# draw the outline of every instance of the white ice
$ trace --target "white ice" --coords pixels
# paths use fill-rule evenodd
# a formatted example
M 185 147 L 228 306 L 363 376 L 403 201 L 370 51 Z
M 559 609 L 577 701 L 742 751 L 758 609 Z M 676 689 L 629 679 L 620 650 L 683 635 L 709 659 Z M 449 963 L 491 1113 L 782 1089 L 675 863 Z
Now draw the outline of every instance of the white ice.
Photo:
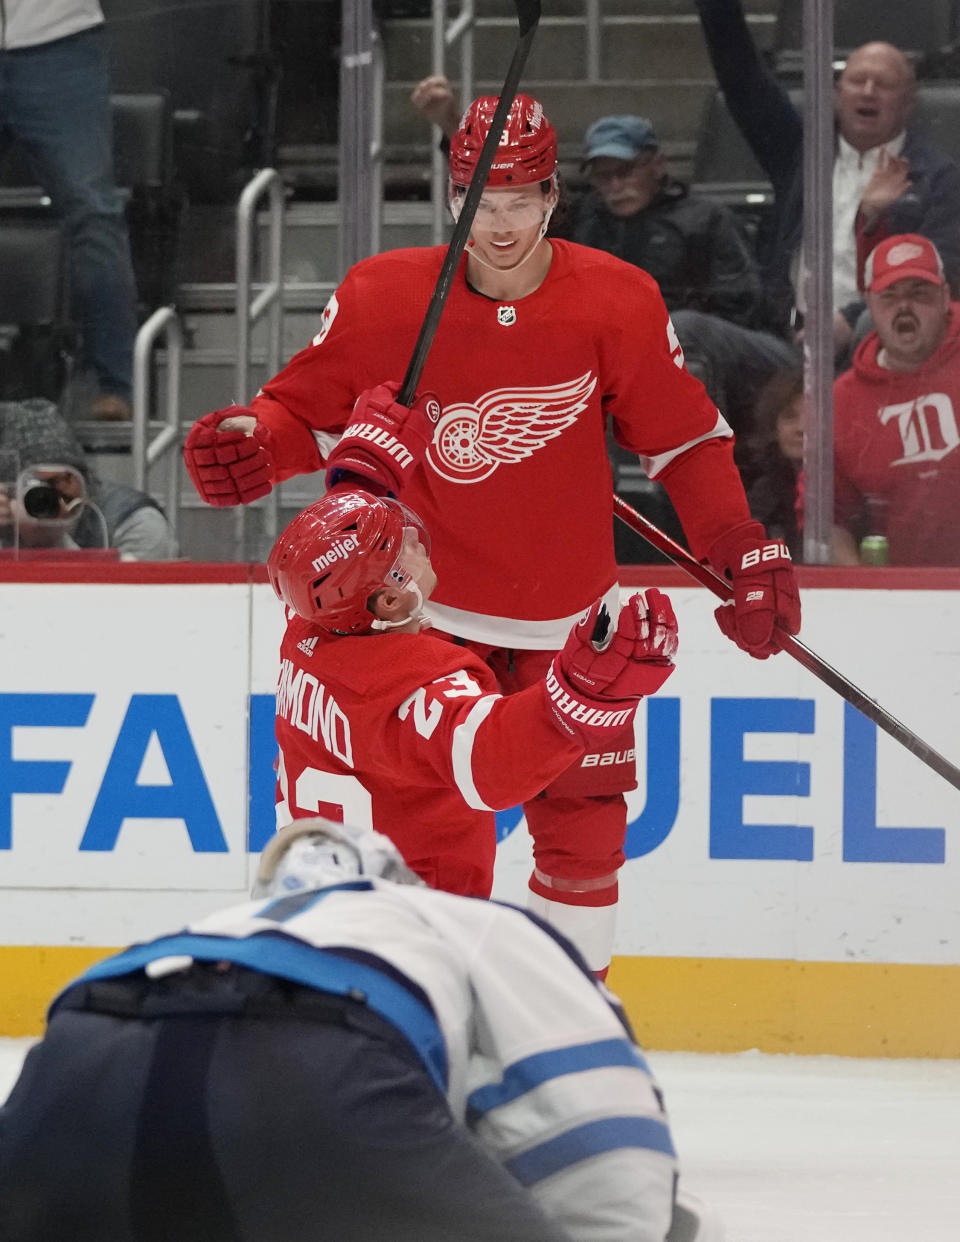
M 831 1057 L 770 1056 L 752 1052 L 730 1055 L 651 1052 L 648 1058 L 665 1091 L 686 1184 L 692 1192 L 712 1203 L 722 1216 L 728 1242 L 960 1242 L 960 1061 L 862 1060 Z M 0 1039 L 0 1100 L 7 1095 L 32 1040 Z

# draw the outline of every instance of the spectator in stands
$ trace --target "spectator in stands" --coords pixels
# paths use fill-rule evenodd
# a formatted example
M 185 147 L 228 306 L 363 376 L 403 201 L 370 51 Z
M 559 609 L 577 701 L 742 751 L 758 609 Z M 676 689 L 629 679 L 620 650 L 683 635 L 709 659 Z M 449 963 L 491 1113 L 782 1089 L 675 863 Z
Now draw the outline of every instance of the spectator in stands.
M 133 342 L 136 330 L 136 295 L 124 209 L 113 181 L 110 104 L 102 10 L 97 0 L 4 0 L 0 54 L 0 113 L 5 133 L 20 142 L 32 160 L 38 177 L 64 221 L 70 247 L 73 312 L 82 335 L 82 361 L 94 374 L 98 392 L 87 414 L 97 419 L 129 420 Z
M 0 403 L 0 449 L 5 457 L 17 455 L 17 478 L 0 482 L 0 543 L 24 547 L 68 549 L 115 548 L 122 560 L 173 560 L 177 555 L 177 546 L 162 510 L 149 495 L 130 487 L 97 478 L 72 430 L 55 405 L 41 398 L 24 401 Z
M 425 120 L 439 127 L 442 133 L 442 142 L 445 148 L 458 127 L 460 114 L 450 82 L 444 75 L 435 74 L 428 76 L 417 83 L 411 94 L 411 103 L 414 109 L 423 116 Z
M 940 255 L 928 238 L 908 234 L 886 238 L 869 256 L 865 270 L 866 300 L 875 327 L 856 348 L 852 368 L 837 379 L 834 388 L 835 444 L 835 561 L 857 564 L 859 542 L 867 535 L 886 538 L 891 565 L 960 565 L 960 306 L 952 301 Z
M 569 234 L 572 240 L 613 254 L 649 272 L 657 281 L 670 312 L 683 308 L 698 309 L 747 326 L 756 321 L 761 289 L 756 264 L 733 213 L 721 204 L 691 193 L 686 185 L 670 175 L 667 160 L 651 121 L 642 116 L 603 116 L 588 127 L 584 141 L 583 166 L 590 188 L 575 200 Z
M 960 169 L 908 125 L 916 92 L 912 67 L 901 51 L 888 43 L 870 42 L 852 52 L 836 84 L 835 103 L 837 138 L 833 177 L 834 260 L 834 343 L 839 358 L 849 351 L 853 327 L 864 307 L 858 270 L 858 238 L 872 238 L 874 243 L 888 235 L 910 231 L 928 236 L 941 251 L 950 283 L 956 287 L 960 274 Z M 801 245 L 803 204 L 801 116 L 755 47 L 739 0 L 696 0 L 707 47 L 729 110 L 774 186 L 776 215 L 765 281 L 772 301 L 773 327 L 784 331 L 804 311 Z
M 799 482 L 803 468 L 806 419 L 806 405 L 802 369 L 797 364 L 774 373 L 759 392 L 753 416 L 754 432 L 746 441 L 744 458 L 739 462 L 752 516 L 764 523 L 771 536 L 786 542 L 794 561 L 802 560 L 801 516 L 799 510 Z
M 669 175 L 667 159 L 651 121 L 641 116 L 604 116 L 590 125 L 585 136 L 582 166 L 590 184 L 559 212 L 553 233 L 612 254 L 647 271 L 655 278 L 670 312 L 685 307 L 713 313 L 747 326 L 756 320 L 762 295 L 757 267 L 732 211 L 723 206 L 690 193 L 686 185 Z M 459 114 L 449 80 L 434 74 L 418 83 L 410 96 L 413 107 L 449 137 L 457 128 Z

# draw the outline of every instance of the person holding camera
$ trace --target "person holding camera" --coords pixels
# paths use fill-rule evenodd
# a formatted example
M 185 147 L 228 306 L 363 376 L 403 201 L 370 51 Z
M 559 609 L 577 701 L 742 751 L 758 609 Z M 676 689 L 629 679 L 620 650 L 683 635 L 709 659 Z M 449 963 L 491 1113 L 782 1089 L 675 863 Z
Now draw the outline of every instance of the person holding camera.
M 40 398 L 0 404 L 0 460 L 13 464 L 0 471 L 0 545 L 35 550 L 115 549 L 122 560 L 171 560 L 178 555 L 177 545 L 165 516 L 155 501 L 145 492 L 97 477 L 68 423 L 50 401 Z

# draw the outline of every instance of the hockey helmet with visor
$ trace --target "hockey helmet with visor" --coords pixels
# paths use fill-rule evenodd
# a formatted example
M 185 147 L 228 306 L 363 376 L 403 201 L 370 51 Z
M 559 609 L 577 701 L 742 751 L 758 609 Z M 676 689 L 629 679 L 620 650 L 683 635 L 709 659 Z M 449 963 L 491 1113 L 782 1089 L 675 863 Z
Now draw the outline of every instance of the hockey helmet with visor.
M 405 563 L 415 547 L 422 546 L 429 556 L 430 538 L 418 514 L 397 500 L 357 490 L 329 493 L 294 517 L 277 540 L 268 559 L 268 575 L 276 595 L 300 617 L 336 635 L 354 635 L 385 627 L 370 610 L 367 602 L 382 586 L 417 590 L 412 569 Z
M 541 102 L 522 94 L 514 98 L 486 183 L 489 188 L 514 188 L 550 180 L 555 176 L 557 165 L 557 141 L 555 129 L 546 118 Z M 499 99 L 495 96 L 483 96 L 473 101 L 461 118 L 457 131 L 450 139 L 449 171 L 453 198 L 457 188 L 468 186 L 478 163 L 482 147 L 490 128 Z

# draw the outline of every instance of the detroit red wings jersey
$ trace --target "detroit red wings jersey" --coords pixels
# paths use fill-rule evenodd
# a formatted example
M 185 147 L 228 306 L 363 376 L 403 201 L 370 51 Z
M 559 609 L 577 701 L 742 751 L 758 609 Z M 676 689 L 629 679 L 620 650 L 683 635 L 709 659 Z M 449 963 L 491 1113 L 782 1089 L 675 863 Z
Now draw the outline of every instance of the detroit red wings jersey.
M 276 735 L 279 747 L 277 826 L 296 818 L 318 814 L 375 828 L 393 839 L 407 861 L 432 886 L 469 895 L 489 896 L 496 843 L 494 812 L 531 798 L 579 757 L 581 749 L 552 725 L 545 695 L 539 685 L 506 698 L 497 694 L 494 673 L 472 652 L 427 634 L 384 634 L 332 639 L 314 626 L 293 615 L 283 637 L 277 695 Z
M 835 386 L 835 519 L 859 537 L 869 533 L 886 533 L 892 565 L 960 565 L 960 523 L 957 518 L 960 489 L 960 305 L 952 304 L 949 331 L 938 349 L 924 365 L 912 372 L 891 371 L 878 363 L 879 338 L 871 332 L 856 352 L 853 368 L 837 379 Z M 881 523 L 886 530 L 866 530 L 873 523 Z
M 553 262 L 541 287 L 514 303 L 498 302 L 469 289 L 462 265 L 453 282 L 419 388 L 436 391 L 444 408 L 423 469 L 417 470 L 402 498 L 422 515 L 433 538 L 432 557 L 438 576 L 436 624 L 448 631 L 510 647 L 560 647 L 578 614 L 616 582 L 612 529 L 612 477 L 605 443 L 608 416 L 621 445 L 640 454 L 650 475 L 661 473 L 686 447 L 731 433 L 697 380 L 684 371 L 681 352 L 658 289 L 645 272 L 601 252 L 553 240 Z M 276 478 L 318 468 L 341 430 L 358 393 L 384 379 L 404 376 L 445 252 L 444 247 L 387 252 L 355 265 L 331 300 L 315 342 L 296 356 L 252 404 L 273 433 Z M 483 618 L 508 619 L 504 629 L 484 627 Z

